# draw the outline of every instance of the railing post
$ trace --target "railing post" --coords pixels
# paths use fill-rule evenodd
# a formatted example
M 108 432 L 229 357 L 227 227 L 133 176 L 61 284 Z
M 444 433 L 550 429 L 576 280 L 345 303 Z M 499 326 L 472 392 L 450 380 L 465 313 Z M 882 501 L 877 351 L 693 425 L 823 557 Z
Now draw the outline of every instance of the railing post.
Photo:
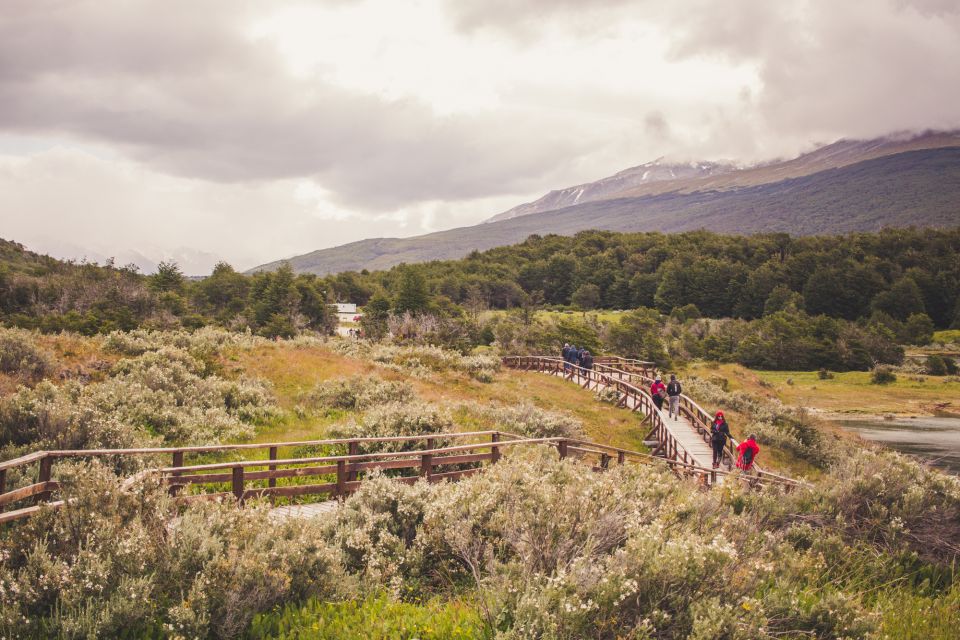
M 422 454 L 421 457 L 420 476 L 424 478 L 429 482 L 432 470 L 432 454 Z M 427 450 L 432 450 L 434 447 L 434 438 L 427 438 Z
M 184 455 L 182 451 L 175 451 L 172 455 L 172 467 L 183 467 Z M 182 489 L 181 485 L 176 485 L 172 481 L 168 490 L 169 495 L 174 496 Z M 170 473 L 172 478 L 180 475 L 180 472 L 175 471 Z
M 346 461 L 341 459 L 337 461 L 337 486 L 336 493 L 338 497 L 342 497 L 346 495 Z
M 562 460 L 567 457 L 568 449 L 568 444 L 566 440 L 561 440 L 558 442 L 559 458 Z
M 40 461 L 39 466 L 38 479 L 38 483 L 49 482 L 52 475 L 52 470 L 53 458 L 46 454 Z M 50 491 L 45 491 L 37 494 L 35 502 L 36 504 L 40 504 L 49 500 L 50 496 Z
M 0 495 L 6 492 L 6 469 L 0 469 Z M 0 513 L 2 513 L 4 509 L 4 505 L 0 505 Z
M 278 447 L 272 445 L 269 449 L 269 460 L 276 460 L 278 456 Z M 268 478 L 268 487 L 272 488 L 276 486 L 276 478 Z M 276 465 L 269 465 L 268 468 L 269 471 L 274 471 L 277 469 Z
M 358 455 L 359 451 L 359 446 L 356 441 L 352 441 L 348 443 L 348 455 L 353 456 Z M 357 480 L 358 474 L 356 470 L 351 470 L 348 475 L 348 481 L 352 482 Z M 353 464 L 351 461 L 351 465 Z
M 610 455 L 606 453 L 601 453 L 601 468 L 605 470 L 609 468 L 609 463 L 611 459 Z
M 491 449 L 491 464 L 499 462 L 500 457 L 500 448 L 497 446 L 493 446 Z M 492 442 L 496 443 L 500 441 L 500 432 L 494 432 L 491 437 Z
M 244 468 L 239 465 L 232 468 L 232 492 L 239 503 L 243 504 L 244 494 Z
M 622 451 L 618 451 L 617 454 L 617 461 L 618 465 L 623 465 L 625 461 L 625 453 Z

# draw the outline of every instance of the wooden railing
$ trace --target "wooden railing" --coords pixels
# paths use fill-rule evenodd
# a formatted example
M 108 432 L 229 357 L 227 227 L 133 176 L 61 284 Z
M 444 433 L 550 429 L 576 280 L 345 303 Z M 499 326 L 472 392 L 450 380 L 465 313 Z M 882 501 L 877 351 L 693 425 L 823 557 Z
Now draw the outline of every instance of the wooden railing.
M 277 479 L 336 473 L 339 460 L 357 462 L 347 470 L 348 476 L 335 484 L 355 481 L 357 472 L 376 468 L 405 468 L 415 465 L 384 460 L 374 465 L 360 463 L 379 461 L 376 457 L 366 461 L 361 448 L 387 443 L 403 443 L 409 446 L 420 445 L 426 450 L 431 450 L 440 438 L 459 440 L 486 438 L 489 451 L 484 457 L 494 459 L 500 454 L 497 442 L 501 434 L 497 430 L 460 433 L 395 437 L 313 440 L 284 442 L 127 449 L 71 450 L 38 451 L 18 458 L 0 462 L 0 523 L 31 516 L 39 510 L 42 504 L 59 504 L 51 498 L 60 485 L 53 477 L 54 463 L 64 459 L 89 459 L 114 460 L 145 459 L 170 456 L 171 466 L 149 470 L 158 473 L 173 494 L 177 494 L 186 486 L 194 484 L 230 483 L 234 495 L 250 481 L 266 480 L 266 486 L 255 490 L 261 494 L 283 496 L 325 491 L 329 486 L 318 485 L 311 490 L 298 485 L 290 487 L 277 487 Z M 311 458 L 279 459 L 280 450 L 310 446 L 340 448 L 346 455 Z M 185 466 L 185 456 L 203 454 L 225 454 L 238 451 L 250 456 L 249 460 Z M 331 460 L 331 465 L 302 469 L 292 468 L 291 460 Z M 8 480 L 14 471 L 21 477 L 32 476 L 34 481 L 7 491 Z M 431 465 L 428 460 L 427 469 L 443 464 L 466 463 L 472 460 L 438 460 Z M 230 471 L 201 477 L 201 470 L 226 469 Z M 417 464 L 423 467 L 422 451 L 404 452 L 408 456 L 421 455 Z M 245 473 L 247 467 L 265 467 L 265 470 Z M 391 453 L 381 453 L 385 457 L 397 457 Z M 8 506 L 19 506 L 11 511 Z
M 323 440 L 195 447 L 93 450 L 43 451 L 0 463 L 2 471 L 37 464 L 39 476 L 36 483 L 0 493 L 0 504 L 5 505 L 32 498 L 34 505 L 0 513 L 0 524 L 30 517 L 44 508 L 60 508 L 64 501 L 50 498 L 61 486 L 50 478 L 54 460 L 66 458 L 88 458 L 172 455 L 173 466 L 146 469 L 129 478 L 123 485 L 128 486 L 136 479 L 154 476 L 181 502 L 216 499 L 234 499 L 240 504 L 252 498 L 270 497 L 324 496 L 328 499 L 345 497 L 359 488 L 365 474 L 378 470 L 415 470 L 414 474 L 402 475 L 393 479 L 404 483 L 452 481 L 480 472 L 484 463 L 493 464 L 504 460 L 504 450 L 524 446 L 548 446 L 556 449 L 561 459 L 570 457 L 587 464 L 594 472 L 630 462 L 665 464 L 678 476 L 692 478 L 705 486 L 714 485 L 719 475 L 731 475 L 726 471 L 704 468 L 678 456 L 666 458 L 583 440 L 567 438 L 526 438 L 502 431 L 480 431 L 464 433 L 441 433 L 417 436 Z M 271 455 L 266 459 L 251 459 L 190 465 L 182 465 L 184 454 L 242 450 L 267 449 Z M 275 453 L 280 449 L 307 445 L 341 446 L 347 449 L 347 455 L 278 458 Z M 384 443 L 424 444 L 422 449 L 357 453 L 359 447 Z M 483 441 L 436 447 L 434 442 L 483 437 Z M 316 479 L 314 483 L 276 486 L 277 479 Z M 797 482 L 783 478 L 769 480 L 790 490 Z M 197 491 L 185 493 L 187 487 L 197 487 Z
M 550 356 L 508 356 L 503 358 L 504 365 L 512 368 L 544 372 L 562 376 L 588 389 L 613 388 L 620 397 L 618 406 L 627 406 L 650 417 L 652 424 L 651 433 L 659 442 L 665 458 L 673 461 L 694 462 L 693 458 L 683 447 L 669 426 L 663 421 L 662 412 L 656 408 L 647 389 L 653 383 L 656 370 L 652 363 L 613 356 L 596 357 L 593 368 L 589 370 L 566 362 L 561 358 Z M 711 444 L 710 426 L 714 418 L 691 398 L 682 393 L 679 403 L 680 412 L 687 417 L 705 443 Z M 766 470 L 755 463 L 750 471 L 751 477 L 761 481 L 791 485 L 802 484 L 798 481 Z M 730 472 L 737 457 L 738 441 L 731 436 L 726 443 L 723 463 Z M 709 484 L 715 484 L 716 475 Z

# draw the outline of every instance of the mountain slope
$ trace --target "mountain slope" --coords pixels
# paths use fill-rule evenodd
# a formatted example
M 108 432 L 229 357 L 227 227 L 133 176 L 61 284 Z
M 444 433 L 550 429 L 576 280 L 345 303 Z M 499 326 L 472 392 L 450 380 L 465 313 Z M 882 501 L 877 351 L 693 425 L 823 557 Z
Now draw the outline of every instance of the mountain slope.
M 684 182 L 728 173 L 737 169 L 734 165 L 708 162 L 683 164 L 665 163 L 659 159 L 655 161 L 627 169 L 609 177 L 593 182 L 550 192 L 534 202 L 522 204 L 507 211 L 492 217 L 485 222 L 494 222 L 557 209 L 615 196 L 634 189 L 644 188 L 656 184 L 652 188 L 656 190 L 666 184 L 679 184 Z
M 546 212 L 403 239 L 371 239 L 306 254 L 288 260 L 294 270 L 323 274 L 347 270 L 382 269 L 404 262 L 418 262 L 462 257 L 474 249 L 481 250 L 518 242 L 533 234 L 573 234 L 586 228 L 619 231 L 677 231 L 703 229 L 722 232 L 751 233 L 777 231 L 805 235 L 877 230 L 884 227 L 911 226 L 949 227 L 960 223 L 960 146 L 903 152 L 771 183 L 729 189 L 607 198 Z M 274 262 L 257 269 L 274 269 L 282 262 Z
M 799 177 L 872 159 L 915 150 L 960 146 L 960 131 L 894 135 L 868 140 L 842 140 L 826 145 L 787 161 L 774 161 L 743 168 L 728 164 L 704 163 L 692 164 L 666 164 L 659 160 L 626 170 L 598 181 L 551 192 L 533 202 L 523 204 L 490 218 L 489 222 L 557 209 L 596 200 L 670 193 L 688 193 L 731 189 L 769 183 Z

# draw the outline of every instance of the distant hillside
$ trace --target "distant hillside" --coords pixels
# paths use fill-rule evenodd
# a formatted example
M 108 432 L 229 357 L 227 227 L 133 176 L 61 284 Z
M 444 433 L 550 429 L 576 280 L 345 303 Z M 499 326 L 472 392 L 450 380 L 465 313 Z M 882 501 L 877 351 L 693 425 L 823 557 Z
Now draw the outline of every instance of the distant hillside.
M 739 168 L 733 165 L 706 162 L 682 164 L 663 163 L 662 159 L 623 171 L 598 181 L 551 192 L 536 201 L 523 204 L 490 218 L 489 222 L 557 209 L 596 200 L 670 193 L 688 193 L 727 190 L 770 183 L 804 176 L 829 169 L 838 168 L 867 160 L 915 150 L 960 146 L 960 131 L 894 135 L 868 140 L 842 140 L 818 148 L 791 160 L 768 162 L 752 166 Z
M 785 179 L 748 186 L 713 185 L 711 189 L 688 193 L 673 192 L 602 199 L 554 210 L 404 239 L 370 239 L 290 258 L 289 262 L 296 271 L 324 274 L 350 270 L 385 269 L 400 263 L 459 258 L 471 252 L 519 242 L 533 234 L 571 234 L 588 229 L 620 231 L 677 231 L 703 229 L 730 233 L 785 232 L 797 235 L 830 234 L 908 226 L 948 227 L 960 224 L 960 140 L 956 146 L 902 152 Z M 783 164 L 749 170 L 766 172 L 769 177 L 797 171 L 804 157 Z M 822 166 L 824 150 L 809 154 L 804 161 L 808 166 Z M 284 262 L 279 261 L 256 268 L 270 271 Z M 706 180 L 720 180 L 734 174 L 722 174 Z M 833 153 L 842 153 L 846 150 L 834 148 Z
M 648 187 L 654 191 L 661 192 L 677 190 L 677 186 L 687 182 L 728 173 L 737 170 L 736 165 L 707 162 L 681 164 L 664 162 L 659 159 L 655 161 L 627 169 L 609 177 L 593 182 L 550 192 L 536 201 L 523 204 L 490 218 L 487 222 L 493 222 L 557 209 L 615 196 L 636 189 Z

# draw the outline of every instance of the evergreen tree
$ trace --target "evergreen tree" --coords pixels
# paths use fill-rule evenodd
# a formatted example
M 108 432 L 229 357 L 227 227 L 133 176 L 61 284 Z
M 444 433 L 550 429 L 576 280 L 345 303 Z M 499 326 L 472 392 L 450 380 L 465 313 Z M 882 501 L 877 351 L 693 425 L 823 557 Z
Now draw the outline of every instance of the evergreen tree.
M 157 273 L 149 277 L 150 288 L 159 293 L 166 292 L 171 292 L 178 293 L 182 291 L 185 279 L 181 270 L 175 261 L 161 261 L 157 267 Z
M 402 271 L 397 295 L 394 301 L 393 308 L 394 313 L 401 314 L 408 312 L 415 315 L 427 312 L 429 308 L 430 299 L 424 275 L 419 268 L 409 266 Z
M 379 340 L 386 336 L 388 330 L 387 323 L 390 313 L 390 300 L 382 293 L 378 293 L 373 295 L 363 309 L 363 314 L 360 321 L 362 331 L 365 337 L 372 340 Z

